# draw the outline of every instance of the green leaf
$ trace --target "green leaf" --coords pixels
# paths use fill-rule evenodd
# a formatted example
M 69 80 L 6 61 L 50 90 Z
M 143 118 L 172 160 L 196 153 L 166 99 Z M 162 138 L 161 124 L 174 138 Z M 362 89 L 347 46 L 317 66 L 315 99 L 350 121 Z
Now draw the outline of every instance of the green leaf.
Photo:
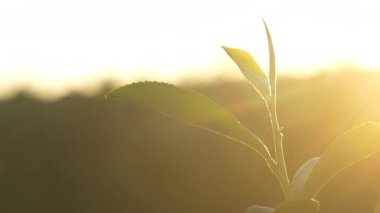
M 273 213 L 274 209 L 272 208 L 266 207 L 255 205 L 250 207 L 249 207 L 246 212 L 247 213 Z
M 251 54 L 241 49 L 228 47 L 223 46 L 223 48 L 226 52 L 237 65 L 243 74 L 249 81 L 255 89 L 264 100 L 269 100 L 270 94 L 270 89 L 267 77 L 261 68 L 255 60 L 251 55 Z
M 304 197 L 311 198 L 316 196 L 324 185 L 333 177 L 341 171 L 357 162 L 370 156 L 380 151 L 380 128 L 379 124 L 369 122 L 356 127 L 348 131 L 336 139 L 322 155 L 310 174 L 305 186 L 303 193 Z
M 319 211 L 319 202 L 313 199 L 296 199 L 292 200 L 288 200 L 284 202 L 277 207 L 275 209 L 273 213 L 318 213 Z
M 292 184 L 291 186 L 290 197 L 294 198 L 298 198 L 302 197 L 302 195 L 304 188 L 306 182 L 311 172 L 316 164 L 319 160 L 319 157 L 316 157 L 312 158 L 307 161 L 298 169 L 293 178 Z
M 243 126 L 240 123 L 233 115 L 209 99 L 196 93 L 182 89 L 166 83 L 150 82 L 142 82 L 128 85 L 109 92 L 106 96 L 106 98 L 124 99 L 160 112 L 173 118 L 194 126 L 208 130 L 212 132 L 226 137 L 249 147 L 259 153 L 268 162 L 271 158 L 266 147 L 259 138 Z
M 270 88 L 272 88 L 271 93 L 275 92 L 276 84 L 276 79 L 275 54 L 272 40 L 270 32 L 268 27 L 265 21 L 263 20 L 264 25 L 265 27 L 268 44 L 269 54 L 269 78 Z M 272 95 L 274 95 L 273 93 Z

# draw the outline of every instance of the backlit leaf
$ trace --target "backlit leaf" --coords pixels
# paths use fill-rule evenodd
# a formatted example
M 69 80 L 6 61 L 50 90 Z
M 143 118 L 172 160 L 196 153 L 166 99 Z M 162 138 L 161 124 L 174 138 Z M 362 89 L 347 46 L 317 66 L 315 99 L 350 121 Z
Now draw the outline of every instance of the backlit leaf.
M 266 207 L 255 205 L 250 207 L 249 207 L 246 212 L 247 213 L 273 213 L 274 209 L 272 208 Z
M 333 177 L 341 171 L 355 163 L 380 151 L 380 126 L 375 123 L 365 123 L 348 131 L 334 141 L 322 155 L 310 174 L 305 186 L 303 193 L 304 197 L 308 197 L 310 198 L 315 197 L 323 186 Z
M 275 58 L 275 54 L 272 40 L 270 32 L 268 27 L 265 21 L 263 19 L 263 21 L 265 28 L 267 37 L 269 53 L 269 81 L 271 89 L 272 87 L 275 88 L 276 86 L 276 75 Z M 271 90 L 274 91 L 273 89 Z
M 256 151 L 267 160 L 270 159 L 268 150 L 259 138 L 243 126 L 240 123 L 233 115 L 209 99 L 196 93 L 182 89 L 166 83 L 150 82 L 142 82 L 128 85 L 109 92 L 106 96 L 107 98 L 124 99 L 152 109 L 167 115 L 173 118 L 194 126 L 205 129 L 233 140 L 241 143 Z
M 293 178 L 292 184 L 291 186 L 290 197 L 295 198 L 297 198 L 302 197 L 302 193 L 306 182 L 312 170 L 316 164 L 319 160 L 319 157 L 315 157 L 313 158 L 312 158 L 307 161 L 298 169 Z
M 275 209 L 273 213 L 318 213 L 319 211 L 319 202 L 313 199 L 296 199 L 292 200 L 288 200 L 284 202 L 277 207 Z
M 250 82 L 257 92 L 266 100 L 268 100 L 270 96 L 270 89 L 267 77 L 260 66 L 258 64 L 255 59 L 251 56 L 251 54 L 241 49 L 228 47 L 223 46 L 223 47 L 226 52 L 237 65 L 243 74 Z

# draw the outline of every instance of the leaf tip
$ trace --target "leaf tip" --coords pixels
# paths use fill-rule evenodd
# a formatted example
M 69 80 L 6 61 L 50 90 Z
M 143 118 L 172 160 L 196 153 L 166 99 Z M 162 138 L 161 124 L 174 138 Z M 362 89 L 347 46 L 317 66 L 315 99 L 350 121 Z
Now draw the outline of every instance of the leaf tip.
M 266 30 L 270 30 L 269 29 L 266 22 L 264 18 L 262 18 L 262 21 Z
M 221 46 L 226 53 L 232 58 L 234 56 L 230 55 L 233 53 L 230 53 L 234 50 L 239 50 L 236 48 L 223 45 L 221 45 Z

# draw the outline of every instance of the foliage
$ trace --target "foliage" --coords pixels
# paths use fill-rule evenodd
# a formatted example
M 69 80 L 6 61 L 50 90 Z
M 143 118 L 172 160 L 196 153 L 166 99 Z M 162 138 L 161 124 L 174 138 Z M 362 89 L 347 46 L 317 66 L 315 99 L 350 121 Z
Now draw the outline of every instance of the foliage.
M 259 155 L 253 154 L 251 150 L 222 136 L 186 124 L 132 103 L 104 100 L 105 89 L 94 96 L 71 94 L 53 101 L 46 102 L 27 95 L 19 95 L 0 102 L 0 189 L 0 212 L 65 212 L 80 213 L 87 212 L 102 213 L 111 211 L 116 213 L 135 212 L 182 212 L 186 213 L 201 212 L 216 212 L 221 213 L 242 212 L 253 203 L 274 206 L 283 199 L 276 181 Z M 319 156 L 342 131 L 370 119 L 380 122 L 380 94 L 367 92 L 380 90 L 380 73 L 349 72 L 334 73 L 332 69 L 328 74 L 322 74 L 305 78 L 280 77 L 278 83 L 278 99 L 279 119 L 284 127 L 284 149 L 289 173 L 292 178 L 299 167 L 312 156 Z M 376 155 L 352 166 L 330 180 L 318 195 L 321 213 L 344 213 L 373 212 L 380 186 L 380 155 Z M 206 95 L 233 114 L 248 128 L 253 130 L 265 142 L 271 141 L 267 116 L 261 98 L 251 91 L 249 82 L 225 80 L 202 85 L 184 84 L 180 86 Z M 269 149 L 271 144 L 266 143 Z
M 155 110 L 196 127 L 203 128 L 222 136 L 245 145 L 255 151 L 263 158 L 278 181 L 284 194 L 285 200 L 282 204 L 274 208 L 255 206 L 248 208 L 247 213 L 262 213 L 267 212 L 280 213 L 295 212 L 314 213 L 319 211 L 319 203 L 314 199 L 322 187 L 339 172 L 355 163 L 380 151 L 380 126 L 375 123 L 365 123 L 348 131 L 336 139 L 326 151 L 320 157 L 309 159 L 296 173 L 291 184 L 290 183 L 284 156 L 282 129 L 279 124 L 277 113 L 277 100 L 276 77 L 274 49 L 270 33 L 264 21 L 268 41 L 270 65 L 269 70 L 269 77 L 267 78 L 264 72 L 250 54 L 243 50 L 235 48 L 223 47 L 227 53 L 234 61 L 259 95 L 263 100 L 270 120 L 273 138 L 274 154 L 270 153 L 269 149 L 259 137 L 242 126 L 235 117 L 203 96 L 168 84 L 152 82 L 137 83 L 125 86 L 109 92 L 106 96 L 108 98 L 125 99 Z

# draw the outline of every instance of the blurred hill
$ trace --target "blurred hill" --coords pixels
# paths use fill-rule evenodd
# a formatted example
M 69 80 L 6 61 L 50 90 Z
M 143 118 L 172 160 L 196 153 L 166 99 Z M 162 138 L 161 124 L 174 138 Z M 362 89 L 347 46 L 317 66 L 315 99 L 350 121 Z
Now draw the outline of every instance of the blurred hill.
M 174 212 L 189 213 L 244 213 L 246 208 L 254 204 L 273 206 L 283 198 L 277 182 L 271 175 L 263 161 L 253 152 L 242 146 L 203 130 L 188 126 L 160 114 L 127 102 L 104 100 L 103 95 L 107 91 L 103 91 L 92 97 L 71 94 L 53 102 L 44 102 L 29 96 L 27 92 L 21 92 L 12 99 L 0 102 L 0 212 L 17 213 L 21 212 L 58 213 L 103 213 L 107 212 L 154 213 Z M 290 176 L 306 160 L 321 153 L 342 131 L 368 120 L 380 122 L 380 73 L 343 72 L 330 75 L 321 75 L 307 79 L 279 78 L 279 118 L 285 134 L 284 142 L 286 158 L 288 162 Z M 380 190 L 380 154 L 354 166 L 333 179 L 320 194 L 321 213 L 352 212 L 372 212 Z M 270 146 L 270 133 L 268 119 L 261 101 L 246 82 L 230 82 L 224 81 L 206 85 L 188 84 L 184 86 L 205 94 L 231 111 L 246 125 Z

